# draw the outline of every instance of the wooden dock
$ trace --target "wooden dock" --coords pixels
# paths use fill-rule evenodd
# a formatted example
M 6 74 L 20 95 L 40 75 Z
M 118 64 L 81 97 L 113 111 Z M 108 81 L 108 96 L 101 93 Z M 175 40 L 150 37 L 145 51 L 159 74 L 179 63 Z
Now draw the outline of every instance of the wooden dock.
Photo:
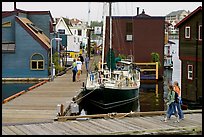
M 80 82 L 72 82 L 72 74 L 71 69 L 67 71 L 67 73 L 61 76 L 56 77 L 53 81 L 44 83 L 44 84 L 26 92 L 25 94 L 25 92 L 21 95 L 3 104 L 2 105 L 2 122 L 3 124 L 8 123 L 25 123 L 40 122 L 44 122 L 53 121 L 53 120 L 57 115 L 57 105 L 59 104 L 63 104 L 65 108 L 66 105 L 70 103 L 73 97 L 78 95 L 82 86 L 82 82 L 85 81 L 86 74 L 84 69 L 84 73 L 82 73 L 81 80 Z
M 60 76 L 58 76 L 53 80 L 55 81 L 47 82 L 41 82 L 30 88 L 29 87 L 29 91 L 22 91 L 22 94 L 18 93 L 16 97 L 14 99 L 10 99 L 4 103 L 4 101 L 2 105 L 2 124 L 9 124 L 13 123 L 17 124 L 24 123 L 47 122 L 52 122 L 56 117 L 58 112 L 57 107 L 58 104 L 63 104 L 65 110 L 67 108 L 74 96 L 78 96 L 80 94 L 82 85 L 84 83 L 82 82 L 86 80 L 86 76 L 85 63 L 82 67 L 82 71 L 81 80 L 80 82 L 72 82 L 72 73 L 71 69 L 67 71 L 67 73 Z M 90 60 L 89 68 L 92 70 L 93 66 L 92 62 L 99 62 L 100 58 L 100 56 L 96 56 Z
M 201 113 L 197 113 L 185 114 L 185 119 L 178 123 L 173 122 L 177 119 L 173 116 L 168 122 L 161 121 L 164 117 L 163 115 L 145 116 L 131 117 L 127 117 L 113 118 L 115 117 L 104 118 L 90 119 L 70 120 L 63 122 L 56 121 L 50 122 L 44 122 L 29 124 L 17 124 L 3 125 L 2 130 L 2 135 L 189 135 L 193 135 L 197 134 L 202 135 L 202 109 Z

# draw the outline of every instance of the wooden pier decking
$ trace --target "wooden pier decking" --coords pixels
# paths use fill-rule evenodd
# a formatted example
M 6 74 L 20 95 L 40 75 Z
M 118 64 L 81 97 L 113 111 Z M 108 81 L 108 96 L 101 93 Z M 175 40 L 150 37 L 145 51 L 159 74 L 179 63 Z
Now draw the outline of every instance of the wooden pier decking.
M 100 118 L 96 119 L 76 120 L 71 120 L 63 122 L 56 121 L 50 122 L 44 122 L 32 124 L 25 124 L 7 125 L 3 125 L 2 130 L 2 135 L 162 135 L 185 135 L 185 134 L 189 135 L 197 134 L 202 135 L 202 111 L 199 113 L 185 114 L 185 119 L 178 123 L 173 122 L 177 119 L 173 116 L 168 122 L 160 121 L 164 118 L 162 115 L 138 117 L 133 117 L 111 118 Z
M 72 82 L 72 69 L 68 70 L 66 74 L 59 76 L 57 76 L 54 80 L 54 81 L 43 83 L 45 82 L 40 82 L 44 84 L 33 89 L 26 92 L 23 92 L 23 94 L 7 102 L 2 104 L 2 124 L 6 124 L 17 123 L 15 124 L 23 123 L 44 122 L 48 122 L 52 121 L 56 118 L 57 114 L 57 105 L 62 103 L 65 109 L 69 104 L 74 96 L 78 96 L 81 91 L 81 88 L 83 83 L 86 79 L 86 74 L 85 65 L 86 64 L 82 65 L 82 72 L 83 72 L 81 76 L 80 82 Z M 89 68 L 91 71 L 93 68 L 93 62 L 99 62 L 100 58 L 100 56 L 94 56 L 96 57 L 92 57 L 90 61 Z
M 70 103 L 73 97 L 78 95 L 82 86 L 82 83 L 85 79 L 86 75 L 85 70 L 83 70 L 84 72 L 81 76 L 81 81 L 79 82 L 72 82 L 72 74 L 71 69 L 66 72 L 68 73 L 61 76 L 56 77 L 53 81 L 44 83 L 44 84 L 29 91 L 7 102 L 2 105 L 2 123 L 23 123 L 38 122 L 42 122 L 53 121 L 53 120 L 57 115 L 57 105 L 62 103 L 65 107 L 68 103 Z

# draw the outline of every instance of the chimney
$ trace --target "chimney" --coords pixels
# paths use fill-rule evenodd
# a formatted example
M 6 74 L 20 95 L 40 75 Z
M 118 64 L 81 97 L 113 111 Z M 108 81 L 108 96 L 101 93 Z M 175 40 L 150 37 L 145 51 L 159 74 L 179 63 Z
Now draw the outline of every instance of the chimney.
M 139 7 L 137 7 L 137 15 L 139 15 Z
M 145 12 L 143 8 L 142 14 L 145 14 Z
M 16 10 L 16 2 L 14 2 L 14 10 Z

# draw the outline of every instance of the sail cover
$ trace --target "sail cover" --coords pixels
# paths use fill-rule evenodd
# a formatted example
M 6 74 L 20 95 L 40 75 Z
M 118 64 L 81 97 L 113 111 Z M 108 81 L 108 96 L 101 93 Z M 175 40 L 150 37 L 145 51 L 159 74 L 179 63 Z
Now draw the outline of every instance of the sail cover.
M 109 48 L 106 59 L 107 65 L 110 70 L 111 67 L 111 70 L 114 70 L 116 67 L 115 54 L 113 50 L 114 49 Z

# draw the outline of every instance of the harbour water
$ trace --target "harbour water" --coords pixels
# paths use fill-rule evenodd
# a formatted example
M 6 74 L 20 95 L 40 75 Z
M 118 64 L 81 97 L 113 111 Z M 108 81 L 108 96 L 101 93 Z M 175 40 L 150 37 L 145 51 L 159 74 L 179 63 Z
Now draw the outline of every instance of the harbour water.
M 7 98 L 19 92 L 27 89 L 37 83 L 2 83 L 2 101 Z

